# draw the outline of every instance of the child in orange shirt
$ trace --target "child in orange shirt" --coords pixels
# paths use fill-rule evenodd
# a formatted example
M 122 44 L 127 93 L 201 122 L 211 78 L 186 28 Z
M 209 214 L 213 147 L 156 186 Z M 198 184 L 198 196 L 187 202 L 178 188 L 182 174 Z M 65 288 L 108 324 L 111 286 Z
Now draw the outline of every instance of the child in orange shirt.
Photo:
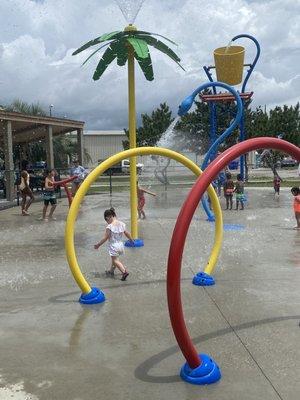
M 297 224 L 298 225 L 293 228 L 299 230 L 300 230 L 300 188 L 298 187 L 293 187 L 291 190 L 292 195 L 293 193 L 294 198 L 293 209 L 294 207 L 295 216 Z

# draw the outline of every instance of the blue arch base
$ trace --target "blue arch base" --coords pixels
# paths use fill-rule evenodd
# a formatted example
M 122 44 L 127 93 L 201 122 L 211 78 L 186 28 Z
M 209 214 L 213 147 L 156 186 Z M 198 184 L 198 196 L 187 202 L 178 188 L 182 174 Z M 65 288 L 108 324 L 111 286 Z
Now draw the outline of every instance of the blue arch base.
M 213 277 L 203 272 L 198 272 L 194 277 L 192 282 L 194 285 L 201 286 L 211 286 L 215 284 L 215 281 Z
M 143 247 L 144 245 L 144 243 L 142 239 L 134 239 L 134 241 L 133 242 L 129 240 L 125 242 L 125 246 L 128 247 Z
M 94 286 L 90 292 L 85 294 L 83 293 L 80 297 L 79 302 L 83 304 L 94 304 L 101 303 L 105 301 L 105 296 L 103 292 L 99 289 L 95 287 Z
M 200 366 L 192 370 L 186 362 L 181 369 L 180 374 L 181 378 L 185 381 L 192 384 L 201 385 L 205 385 L 214 383 L 221 379 L 221 373 L 219 367 L 211 357 L 205 354 L 201 354 L 199 355 L 202 360 L 202 362 Z

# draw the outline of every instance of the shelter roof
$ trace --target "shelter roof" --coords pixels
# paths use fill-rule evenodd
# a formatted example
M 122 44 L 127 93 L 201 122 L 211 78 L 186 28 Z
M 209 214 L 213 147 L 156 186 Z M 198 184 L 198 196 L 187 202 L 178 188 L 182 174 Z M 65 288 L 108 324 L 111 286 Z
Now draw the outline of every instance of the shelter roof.
M 44 138 L 48 126 L 52 126 L 52 130 L 53 136 L 60 135 L 80 129 L 84 129 L 84 122 L 63 118 L 59 118 L 47 116 L 39 116 L 31 115 L 15 112 L 8 112 L 4 110 L 0 110 L 0 140 L 1 142 L 6 129 L 6 121 L 11 121 L 12 127 L 13 140 L 14 144 L 19 143 L 30 143 Z

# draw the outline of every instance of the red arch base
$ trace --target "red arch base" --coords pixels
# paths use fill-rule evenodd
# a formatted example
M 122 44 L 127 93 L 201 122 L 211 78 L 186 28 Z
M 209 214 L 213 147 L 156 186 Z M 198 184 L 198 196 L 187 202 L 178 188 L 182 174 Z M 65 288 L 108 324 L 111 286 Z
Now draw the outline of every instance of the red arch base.
M 205 363 L 198 354 L 189 336 L 185 323 L 182 309 L 180 285 L 181 265 L 183 252 L 185 241 L 191 220 L 200 201 L 208 186 L 218 174 L 231 161 L 247 152 L 263 148 L 270 148 L 280 150 L 287 153 L 300 161 L 300 151 L 299 147 L 280 139 L 268 137 L 261 137 L 247 140 L 233 146 L 219 156 L 209 165 L 198 179 L 192 188 L 180 211 L 173 233 L 169 251 L 167 275 L 167 293 L 169 313 L 173 330 L 179 346 L 190 368 L 194 370 Z

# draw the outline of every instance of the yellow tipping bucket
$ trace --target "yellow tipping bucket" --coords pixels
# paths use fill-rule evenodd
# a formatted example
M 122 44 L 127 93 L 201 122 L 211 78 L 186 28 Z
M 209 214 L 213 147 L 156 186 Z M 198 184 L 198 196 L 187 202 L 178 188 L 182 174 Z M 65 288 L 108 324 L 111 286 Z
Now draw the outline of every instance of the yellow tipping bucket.
M 240 46 L 231 46 L 227 47 L 221 47 L 214 50 L 214 57 L 216 70 L 217 80 L 231 85 L 236 85 L 242 82 L 243 70 L 244 59 L 245 51 L 244 47 Z

